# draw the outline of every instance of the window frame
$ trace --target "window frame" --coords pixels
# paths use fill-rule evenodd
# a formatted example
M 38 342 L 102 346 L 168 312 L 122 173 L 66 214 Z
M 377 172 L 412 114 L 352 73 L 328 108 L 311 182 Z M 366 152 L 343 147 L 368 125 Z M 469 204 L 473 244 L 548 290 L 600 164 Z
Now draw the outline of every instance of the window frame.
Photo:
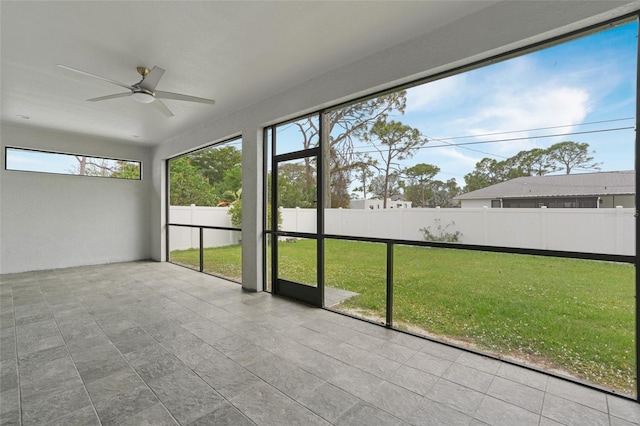
M 4 170 L 11 172 L 19 172 L 36 173 L 68 176 L 102 178 L 138 181 L 143 181 L 143 162 L 138 160 L 134 160 L 118 158 L 114 158 L 75 153 L 29 148 L 7 145 L 4 151 Z M 128 163 L 133 163 L 137 164 L 139 169 L 138 178 L 132 178 L 113 176 L 92 175 L 73 173 L 64 173 L 53 171 L 47 171 L 9 168 L 9 150 L 28 152 L 32 152 L 42 154 L 47 154 L 65 156 L 71 156 L 75 157 L 80 156 L 94 159 L 112 161 L 120 161 Z

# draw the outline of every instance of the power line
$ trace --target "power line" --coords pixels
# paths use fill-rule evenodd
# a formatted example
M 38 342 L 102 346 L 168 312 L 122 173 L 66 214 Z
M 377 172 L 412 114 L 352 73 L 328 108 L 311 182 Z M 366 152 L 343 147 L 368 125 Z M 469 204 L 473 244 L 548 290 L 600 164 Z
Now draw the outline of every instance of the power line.
M 543 135 L 501 139 L 485 141 L 465 142 L 459 143 L 455 143 L 448 145 L 424 146 L 420 148 L 434 148 L 450 146 L 457 146 L 472 145 L 492 143 L 515 141 L 533 139 L 538 139 L 554 137 L 588 134 L 608 132 L 626 130 L 630 130 L 635 128 L 633 125 L 628 127 L 612 128 L 578 132 L 563 133 L 557 134 Z
M 479 150 L 462 146 L 460 148 L 465 149 L 470 151 L 479 153 L 487 155 L 494 157 L 499 157 L 505 159 L 509 158 L 508 157 Z M 430 141 L 434 140 L 445 143 L 446 144 L 453 147 L 460 146 L 453 143 L 449 142 L 448 143 L 446 139 L 435 138 L 427 136 L 429 135 L 423 135 Z
M 442 138 L 438 138 L 438 140 L 449 140 L 469 138 L 474 138 L 488 136 L 492 136 L 504 134 L 508 134 L 525 132 L 554 129 L 577 126 L 583 126 L 587 125 L 598 124 L 621 121 L 632 120 L 636 117 L 627 117 L 625 118 L 621 118 L 605 120 L 573 124 L 562 125 L 529 129 L 498 132 L 488 133 L 475 135 L 461 136 L 450 137 Z
M 429 149 L 447 147 L 463 147 L 469 145 L 475 145 L 495 143 L 534 139 L 538 139 L 576 135 L 600 133 L 636 129 L 632 126 L 627 127 L 613 128 L 587 131 L 544 135 L 530 136 L 515 138 L 498 139 L 494 140 L 469 142 L 453 143 L 447 143 L 439 145 L 425 145 L 415 149 Z M 362 151 L 356 151 L 359 153 L 374 153 L 379 152 L 376 150 L 366 150 Z M 366 146 L 362 146 L 363 149 Z M 493 153 L 488 155 L 494 155 Z

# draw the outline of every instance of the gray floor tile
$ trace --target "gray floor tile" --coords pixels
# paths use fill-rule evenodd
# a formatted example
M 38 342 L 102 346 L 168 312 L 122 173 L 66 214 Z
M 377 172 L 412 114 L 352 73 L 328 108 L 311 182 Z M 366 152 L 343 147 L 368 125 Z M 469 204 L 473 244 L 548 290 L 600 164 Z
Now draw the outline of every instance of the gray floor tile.
M 600 411 L 606 413 L 608 412 L 606 395 L 604 393 L 564 380 L 552 377 L 548 380 L 546 392 L 555 395 Z
M 607 426 L 609 423 L 608 415 L 602 412 L 560 397 L 551 394 L 547 394 L 544 401 L 542 413 L 543 416 L 561 423 L 569 425 L 586 425 Z
M 225 402 L 223 405 L 212 412 L 189 424 L 189 426 L 251 426 L 255 424 L 244 415 L 236 408 L 230 404 Z
M 28 365 L 20 364 L 19 373 L 21 383 L 26 384 L 52 379 L 62 381 L 78 378 L 78 373 L 74 364 L 70 356 L 67 353 L 67 355 L 38 364 L 30 363 Z
M 637 423 L 633 423 L 616 417 L 611 417 L 610 420 L 610 425 L 613 426 L 637 426 Z
M 59 419 L 79 410 L 86 407 L 90 407 L 91 403 L 84 387 L 80 384 L 73 389 L 58 393 L 51 394 L 47 397 L 42 399 L 32 399 L 24 401 L 21 406 L 22 414 L 22 421 L 24 425 L 36 425 L 60 423 Z
M 538 426 L 540 415 L 500 400 L 488 396 L 483 399 L 475 415 L 475 418 L 485 423 L 495 426 L 510 426 L 514 425 L 525 426 Z
M 4 391 L 0 392 L 0 414 L 8 419 L 13 419 L 17 413 L 18 421 L 20 416 L 20 396 L 18 388 L 14 388 Z
M 207 362 L 199 365 L 194 368 L 196 373 L 213 388 L 227 399 L 231 399 L 243 392 L 246 388 L 264 383 L 264 381 L 238 364 L 228 359 L 224 361 L 212 364 Z
M 552 420 L 543 416 L 540 419 L 540 421 L 539 426 L 567 426 L 562 423 L 557 422 L 554 420 Z
M 484 394 L 449 381 L 441 379 L 429 390 L 425 397 L 437 402 L 439 402 L 454 409 L 469 415 L 473 416 L 482 401 Z
M 545 391 L 549 377 L 541 373 L 506 363 L 502 363 L 497 371 L 496 375 L 527 386 L 544 391 Z
M 174 373 L 149 382 L 149 385 L 160 400 L 175 418 L 182 424 L 187 424 L 219 408 L 224 403 L 224 398 L 207 384 L 197 375 L 191 371 L 187 370 Z
M 418 426 L 467 426 L 472 422 L 472 418 L 465 414 L 441 403 L 424 398 L 419 409 L 410 414 L 410 424 Z
M 609 395 L 607 398 L 608 406 L 610 415 L 615 417 L 621 419 L 638 424 L 640 424 L 640 404 L 636 402 L 627 400 L 619 397 Z
M 433 355 L 422 352 L 417 352 L 414 356 L 405 363 L 407 365 L 439 377 L 451 366 L 453 362 Z
M 544 396 L 544 392 L 500 377 L 495 377 L 487 393 L 488 395 L 538 414 L 541 413 Z
M 124 357 L 117 352 L 114 347 L 99 347 L 92 350 L 88 351 L 74 357 L 78 371 L 84 382 L 86 383 L 106 377 L 119 371 L 128 369 L 129 365 Z
M 451 361 L 456 361 L 459 356 L 465 352 L 464 350 L 456 348 L 443 344 L 435 342 L 430 341 L 426 341 L 423 347 L 421 347 L 420 351 L 437 357 Z
M 402 365 L 396 370 L 387 375 L 385 379 L 390 382 L 403 387 L 411 391 L 424 396 L 432 387 L 437 382 L 438 377 L 406 365 Z
M 373 353 L 368 353 L 365 357 L 357 359 L 350 363 L 350 364 L 379 377 L 384 378 L 396 371 L 402 364 L 392 360 Z
M 122 354 L 124 354 L 149 346 L 158 344 L 158 342 L 151 336 L 145 332 L 143 328 L 137 326 L 129 328 L 109 336 L 110 339 Z
M 373 394 L 375 390 L 383 381 L 382 379 L 369 373 L 365 372 L 354 367 L 347 367 L 344 371 L 344 373 L 331 378 L 328 381 L 332 384 L 364 400 L 368 400 L 373 398 Z
M 176 426 L 178 424 L 171 414 L 167 411 L 161 403 L 157 403 L 131 416 L 118 425 L 121 426 Z
M 105 426 L 118 424 L 131 418 L 141 412 L 157 404 L 159 401 L 147 386 L 141 386 L 131 389 L 124 389 L 119 393 L 107 399 L 94 403 L 95 407 L 101 422 Z
M 259 360 L 244 367 L 266 382 L 293 399 L 297 399 L 302 395 L 319 387 L 326 382 L 290 363 L 272 354 L 269 354 Z
M 291 399 L 276 389 L 263 382 L 245 389 L 244 391 L 231 398 L 230 402 L 240 410 L 245 415 L 257 424 L 272 425 L 283 425 L 287 424 L 308 425 L 330 425 L 327 421 Z
M 244 338 L 236 336 L 230 336 L 216 341 L 212 346 L 226 356 L 242 365 L 247 365 L 267 356 L 267 352 L 263 348 L 252 342 Z
M 26 356 L 19 358 L 18 362 L 21 369 L 28 370 L 36 368 L 49 362 L 55 360 L 62 358 L 69 357 L 69 353 L 65 345 L 50 348 L 30 354 Z
M 493 381 L 494 375 L 480 371 L 474 368 L 463 365 L 456 362 L 452 364 L 441 377 L 450 381 L 483 393 L 485 393 Z
M 384 381 L 373 390 L 371 395 L 363 399 L 371 405 L 387 412 L 398 418 L 410 423 L 414 413 L 423 407 L 423 397 L 406 389 L 391 383 Z
M 105 377 L 86 383 L 86 387 L 93 402 L 96 403 L 110 399 L 127 389 L 132 389 L 144 386 L 145 384 L 135 372 L 132 368 L 127 368 Z
M 190 371 L 188 367 L 178 358 L 172 355 L 165 356 L 161 356 L 152 358 L 149 358 L 145 364 L 137 365 L 135 369 L 142 379 L 148 382 L 174 373 L 182 371 L 185 372 Z
M 20 411 L 16 409 L 12 411 L 0 411 L 0 423 L 4 426 L 21 426 Z
M 354 396 L 328 383 L 325 383 L 320 386 L 301 395 L 298 400 L 301 404 L 328 421 L 332 423 L 336 422 L 339 417 L 361 400 Z
M 77 410 L 57 419 L 55 423 L 66 426 L 101 426 L 100 422 L 93 406 L 89 405 Z
M 405 426 L 409 424 L 378 408 L 372 406 L 362 402 L 356 404 L 341 416 L 336 423 L 336 425 L 345 426 L 368 426 L 372 425 L 387 426 Z
M 455 359 L 456 363 L 460 364 L 491 374 L 496 374 L 501 365 L 501 361 L 484 356 L 479 355 L 468 352 L 463 352 Z

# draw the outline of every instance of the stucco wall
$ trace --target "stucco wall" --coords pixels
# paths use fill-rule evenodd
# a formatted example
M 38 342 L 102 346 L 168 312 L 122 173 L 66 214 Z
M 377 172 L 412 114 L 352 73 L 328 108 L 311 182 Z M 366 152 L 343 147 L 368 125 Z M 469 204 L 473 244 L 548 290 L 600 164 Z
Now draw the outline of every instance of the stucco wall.
M 106 140 L 70 134 L 8 126 L 3 126 L 1 132 L 3 167 L 6 146 L 73 153 L 103 157 L 141 161 L 143 165 L 143 181 L 15 171 L 0 170 L 1 203 L 0 208 L 0 273 L 7 273 L 145 259 L 151 258 L 150 241 L 150 207 L 151 180 L 147 179 L 145 167 L 150 163 L 149 150 Z

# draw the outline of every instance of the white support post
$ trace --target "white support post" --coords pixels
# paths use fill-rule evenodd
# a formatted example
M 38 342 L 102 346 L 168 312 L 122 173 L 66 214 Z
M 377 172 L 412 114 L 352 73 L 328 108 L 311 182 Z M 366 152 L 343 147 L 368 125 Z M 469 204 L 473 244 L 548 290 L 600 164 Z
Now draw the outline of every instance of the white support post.
M 263 143 L 262 130 L 255 127 L 248 127 L 242 134 L 242 222 L 242 286 L 244 290 L 255 292 L 263 290 L 263 258 L 262 254 L 263 236 L 262 222 L 263 208 Z

